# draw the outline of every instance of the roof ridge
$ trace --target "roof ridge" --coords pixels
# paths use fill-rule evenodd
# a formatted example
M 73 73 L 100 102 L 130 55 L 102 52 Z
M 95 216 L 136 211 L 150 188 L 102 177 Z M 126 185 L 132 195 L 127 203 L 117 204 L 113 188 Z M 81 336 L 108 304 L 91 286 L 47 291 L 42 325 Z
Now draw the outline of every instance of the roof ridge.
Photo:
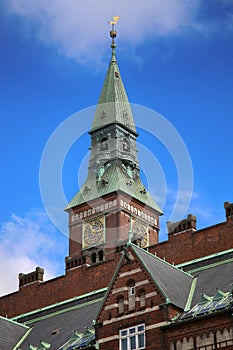
M 170 303 L 179 307 L 184 310 L 188 302 L 192 292 L 192 288 L 195 277 L 179 269 L 175 266 L 169 263 L 145 250 L 140 247 L 136 246 L 132 244 L 131 247 L 132 251 L 135 253 L 137 257 L 151 277 L 155 284 L 159 289 L 161 293 L 165 298 L 166 304 Z M 179 285 L 181 289 L 180 293 L 177 289 Z M 167 282 L 170 281 L 170 283 Z
M 31 318 L 30 320 L 24 322 L 24 324 L 29 324 L 33 322 L 38 322 L 38 321 L 50 318 L 56 315 L 58 315 L 67 312 L 77 309 L 78 309 L 87 305 L 93 304 L 98 302 L 103 299 L 101 298 L 97 298 L 99 299 L 94 299 L 74 306 L 51 313 L 47 314 L 46 315 L 35 318 Z
M 212 258 L 226 254 L 233 252 L 233 248 L 226 250 L 212 254 L 199 258 L 195 259 L 185 262 L 175 265 L 178 266 L 187 266 L 192 264 L 195 263 L 210 259 L 211 258 Z
M 222 265 L 227 264 L 233 261 L 233 258 L 229 258 L 231 259 L 228 259 L 220 261 L 210 264 L 202 266 L 198 268 L 189 270 L 190 272 L 191 273 L 192 273 L 205 270 L 213 268 L 216 266 L 218 266 Z
M 26 317 L 30 315 L 31 315 L 48 310 L 56 307 L 59 306 L 67 304 L 73 301 L 88 297 L 99 293 L 104 292 L 107 290 L 107 287 L 103 288 L 101 288 L 101 289 L 78 296 L 53 304 L 47 306 L 22 314 L 15 316 L 11 318 L 12 321 L 17 323 L 17 321 L 14 321 L 20 318 Z
M 185 306 L 184 311 L 190 310 L 191 304 L 193 299 L 197 284 L 198 278 L 199 277 L 195 277 L 193 280 L 190 290 L 187 301 Z
M 143 248 L 138 246 L 133 243 L 130 244 L 132 245 L 138 249 L 139 249 L 145 252 L 149 255 L 150 255 L 154 258 L 159 260 L 173 268 L 177 270 L 178 271 L 182 272 L 184 274 L 188 275 L 190 277 L 194 278 L 194 276 L 193 276 L 188 272 L 184 271 L 178 267 L 176 266 L 178 265 L 174 265 L 163 259 Z
M 22 327 L 25 328 L 29 329 L 29 327 L 16 321 L 12 319 L 8 319 L 7 317 L 0 316 L 1 321 L 2 320 L 5 320 L 6 321 Z

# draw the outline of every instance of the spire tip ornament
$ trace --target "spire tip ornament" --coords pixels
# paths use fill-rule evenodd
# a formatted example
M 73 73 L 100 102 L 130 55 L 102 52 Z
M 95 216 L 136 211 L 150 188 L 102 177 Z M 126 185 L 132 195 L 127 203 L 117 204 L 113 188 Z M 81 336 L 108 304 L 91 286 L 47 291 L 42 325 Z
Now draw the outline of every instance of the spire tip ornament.
M 117 34 L 116 30 L 115 29 L 115 23 L 116 25 L 118 21 L 120 17 L 121 16 L 113 16 L 113 19 L 111 21 L 107 22 L 112 25 L 112 29 L 110 31 L 110 37 L 112 38 L 112 42 L 111 47 L 113 49 L 116 47 L 115 42 L 114 40 Z

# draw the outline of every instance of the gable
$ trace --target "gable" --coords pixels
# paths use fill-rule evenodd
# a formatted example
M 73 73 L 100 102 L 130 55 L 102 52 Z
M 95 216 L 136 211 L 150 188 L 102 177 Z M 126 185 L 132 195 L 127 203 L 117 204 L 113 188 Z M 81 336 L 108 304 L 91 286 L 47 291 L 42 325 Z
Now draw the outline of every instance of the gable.
M 132 250 L 137 256 L 146 270 L 150 275 L 153 280 L 158 286 L 161 291 L 166 298 L 166 302 L 170 303 L 179 308 L 184 309 L 190 297 L 192 292 L 192 288 L 195 283 L 195 278 L 189 274 L 183 271 L 163 260 L 141 248 L 132 244 L 131 247 Z
M 142 316 L 149 319 L 151 313 L 159 310 L 159 305 L 163 304 L 167 301 L 156 284 L 135 256 L 128 251 L 128 256 L 123 256 L 118 266 L 118 268 L 111 282 L 100 311 L 96 321 L 99 324 L 105 325 L 112 324 L 128 320 L 133 318 Z

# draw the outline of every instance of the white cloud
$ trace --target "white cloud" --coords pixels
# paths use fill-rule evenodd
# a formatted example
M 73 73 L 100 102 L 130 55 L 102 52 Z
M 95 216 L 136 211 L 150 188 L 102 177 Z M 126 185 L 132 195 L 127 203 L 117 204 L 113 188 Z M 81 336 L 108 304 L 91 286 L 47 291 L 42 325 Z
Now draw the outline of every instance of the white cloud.
M 142 0 L 118 0 L 117 2 L 109 0 L 101 0 L 97 1 L 91 0 L 58 0 L 54 1 L 44 0 L 37 1 L 25 0 L 7 0 L 7 5 L 10 12 L 22 16 L 31 29 L 30 25 L 36 25 L 36 35 L 44 42 L 54 46 L 63 54 L 78 61 L 87 63 L 101 58 L 110 43 L 110 39 L 106 34 L 110 28 L 108 22 L 111 18 L 113 13 L 121 16 L 118 29 L 121 40 L 129 42 L 133 45 L 140 43 L 147 38 L 164 36 L 176 33 L 184 29 L 196 27 L 196 15 L 199 8 L 200 0 L 165 0 L 161 1 L 149 0 L 143 2 Z
M 37 211 L 29 213 L 23 217 L 12 214 L 11 220 L 3 224 L 0 228 L 0 274 L 1 278 L 0 291 L 0 296 L 18 289 L 18 275 L 20 272 L 27 273 L 35 270 L 37 266 L 43 267 L 45 270 L 45 279 L 50 279 L 56 275 L 61 267 L 60 265 L 63 261 L 65 254 L 64 250 L 66 245 L 61 246 L 61 241 L 59 241 L 59 235 L 50 223 L 45 213 Z M 57 256 L 58 250 L 63 257 Z M 61 261 L 57 261 L 59 257 Z

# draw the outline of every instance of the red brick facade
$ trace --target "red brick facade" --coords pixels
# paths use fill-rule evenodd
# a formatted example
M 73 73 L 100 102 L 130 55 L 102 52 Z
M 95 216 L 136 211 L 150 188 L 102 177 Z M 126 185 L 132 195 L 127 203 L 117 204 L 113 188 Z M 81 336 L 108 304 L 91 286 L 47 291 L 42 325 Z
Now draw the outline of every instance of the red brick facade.
M 190 321 L 178 326 L 177 325 L 164 327 L 163 332 L 166 340 L 165 349 L 173 350 L 178 349 L 182 346 L 188 348 L 188 344 L 192 348 L 197 350 L 204 349 L 214 349 L 223 348 L 227 350 L 233 349 L 233 334 L 232 317 L 230 312 L 216 316 L 216 315 L 209 317 L 209 319 L 204 318 L 201 320 L 196 321 L 194 320 Z
M 66 259 L 66 263 L 74 264 L 67 267 L 65 275 L 43 283 L 43 269 L 39 268 L 27 275 L 19 274 L 19 291 L 0 298 L 0 305 L 1 315 L 11 317 L 21 314 L 100 289 L 106 288 L 111 281 L 114 281 L 96 322 L 96 335 L 100 350 L 108 348 L 114 350 L 120 349 L 120 331 L 142 325 L 145 329 L 146 350 L 163 349 L 173 350 L 186 349 L 204 350 L 220 348 L 225 349 L 233 349 L 232 311 L 220 313 L 216 316 L 211 316 L 196 320 L 192 319 L 182 323 L 169 323 L 175 316 L 182 312 L 182 310 L 167 303 L 156 284 L 152 281 L 150 275 L 140 262 L 131 254 L 128 258 L 122 255 L 121 247 L 110 248 L 106 249 L 104 261 L 93 264 L 88 259 L 88 254 L 73 250 L 76 246 L 70 241 L 70 252 L 74 255 Z M 156 244 L 151 247 L 151 251 L 168 260 L 178 263 L 195 259 L 232 248 L 233 220 L 230 214 L 225 222 L 197 231 L 193 229 L 188 229 L 183 232 L 170 233 L 168 241 Z M 109 228 L 122 221 L 123 227 L 129 227 L 129 213 L 125 210 L 119 210 L 108 214 L 107 224 Z M 129 295 L 131 286 L 135 288 L 134 300 L 130 299 Z M 122 261 L 120 269 L 116 271 L 120 258 Z M 123 308 L 119 306 L 123 299 Z M 80 257 L 84 260 L 79 261 Z
M 37 309 L 77 296 L 102 288 L 107 287 L 111 279 L 121 255 L 115 247 L 107 251 L 105 261 L 96 264 L 90 265 L 88 261 L 82 260 L 80 265 L 78 261 L 67 270 L 65 275 L 45 282 L 35 281 L 21 286 L 18 291 L 0 298 L 0 315 L 11 317 Z M 166 257 L 167 261 L 178 263 L 191 260 L 232 248 L 233 222 L 232 216 L 229 216 L 227 221 L 198 231 L 187 231 L 179 233 L 175 235 L 170 235 L 168 241 L 159 243 L 151 247 L 151 251 L 156 253 L 161 258 Z M 70 239 L 70 250 L 75 257 L 75 243 Z M 109 220 L 109 225 L 113 225 L 116 218 L 115 213 Z M 121 213 L 121 220 L 124 220 L 124 210 Z
M 233 349 L 233 337 L 232 310 L 231 310 L 199 319 L 192 319 L 182 323 L 169 323 L 181 310 L 167 303 L 160 291 L 147 272 L 135 257 L 131 250 L 127 257 L 123 258 L 119 269 L 110 287 L 97 319 L 96 328 L 97 341 L 100 349 L 122 350 L 121 343 L 121 331 L 137 328 L 138 326 L 143 325 L 145 330 L 145 348 L 148 350 L 160 349 L 161 350 L 201 350 L 216 349 L 220 348 L 225 349 Z M 133 306 L 130 294 L 133 285 L 134 291 L 134 299 Z M 143 293 L 145 299 L 143 303 L 139 296 Z M 123 299 L 123 310 L 120 305 Z
M 98 342 L 101 350 L 106 348 L 115 350 L 119 349 L 119 342 L 118 335 L 120 330 L 140 324 L 145 324 L 146 334 L 146 349 L 150 350 L 155 349 L 165 349 L 165 340 L 160 328 L 162 325 L 166 325 L 168 320 L 177 313 L 178 309 L 166 306 L 165 300 L 158 288 L 151 279 L 149 275 L 133 256 L 129 262 L 125 257 L 112 287 L 109 293 L 97 320 L 96 326 L 98 337 Z M 134 304 L 130 308 L 130 291 L 131 284 L 135 287 Z M 124 311 L 119 312 L 119 300 L 121 297 L 124 301 Z M 141 293 L 144 293 L 145 303 L 140 300 Z
M 193 230 L 189 230 L 169 235 L 169 240 L 157 244 L 150 248 L 151 253 L 156 253 L 159 257 L 164 258 L 171 263 L 178 264 L 220 252 L 225 250 L 232 249 L 233 233 L 233 217 L 229 217 L 227 221 L 216 225 L 199 230 L 195 231 Z

